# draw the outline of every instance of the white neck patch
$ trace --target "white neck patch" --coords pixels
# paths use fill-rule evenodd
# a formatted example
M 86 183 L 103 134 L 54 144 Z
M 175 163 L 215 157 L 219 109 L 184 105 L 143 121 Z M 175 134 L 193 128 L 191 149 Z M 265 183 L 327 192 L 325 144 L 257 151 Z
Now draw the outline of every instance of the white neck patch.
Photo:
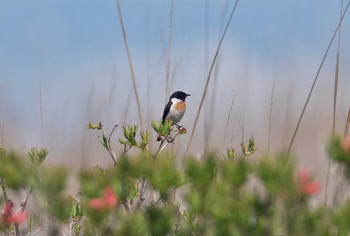
M 177 98 L 172 98 L 171 101 L 174 105 L 175 104 L 179 102 L 181 102 L 183 101 Z

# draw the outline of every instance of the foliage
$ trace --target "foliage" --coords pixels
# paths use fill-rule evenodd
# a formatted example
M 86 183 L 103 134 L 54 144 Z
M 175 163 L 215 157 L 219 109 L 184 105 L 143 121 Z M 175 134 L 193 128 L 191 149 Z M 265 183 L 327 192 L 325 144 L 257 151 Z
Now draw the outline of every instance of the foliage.
M 115 164 L 108 168 L 96 167 L 92 169 L 83 169 L 79 171 L 79 187 L 75 196 L 68 195 L 66 183 L 68 172 L 66 168 L 61 166 L 41 166 L 48 153 L 46 149 L 33 149 L 23 158 L 14 153 L 7 153 L 4 149 L 0 149 L 0 183 L 3 195 L 0 199 L 1 210 L 0 223 L 0 231 L 17 235 L 21 234 L 20 227 L 27 230 L 29 234 L 43 228 L 46 216 L 60 224 L 72 235 L 279 235 L 348 235 L 350 231 L 348 220 L 350 216 L 350 201 L 348 200 L 331 209 L 325 209 L 321 206 L 312 206 L 309 201 L 320 191 L 320 186 L 307 169 L 298 169 L 293 157 L 283 153 L 273 156 L 251 157 L 256 150 L 254 139 L 250 140 L 247 146 L 241 145 L 242 151 L 239 155 L 232 147 L 228 149 L 227 155 L 223 158 L 215 153 L 211 153 L 198 159 L 186 156 L 182 168 L 178 168 L 176 157 L 164 152 L 151 153 L 146 147 L 150 139 L 146 132 L 140 132 L 141 141 L 137 141 L 137 126 L 125 126 L 119 143 L 141 150 L 132 154 L 124 152 L 117 156 Z M 331 140 L 328 150 L 331 158 L 344 165 L 348 165 L 347 159 L 350 152 L 343 140 L 336 137 Z M 40 210 L 29 212 L 25 207 L 32 189 Z M 111 154 L 111 136 L 102 131 L 102 144 Z M 26 195 L 22 203 L 15 202 L 14 195 L 25 189 Z M 89 124 L 94 129 L 103 130 L 103 124 L 97 125 Z

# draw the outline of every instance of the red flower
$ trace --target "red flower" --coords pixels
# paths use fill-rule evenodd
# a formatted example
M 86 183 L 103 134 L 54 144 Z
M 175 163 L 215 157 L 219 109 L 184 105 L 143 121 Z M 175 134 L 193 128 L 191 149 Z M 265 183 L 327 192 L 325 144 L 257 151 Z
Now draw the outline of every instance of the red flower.
M 89 207 L 93 209 L 100 210 L 110 209 L 117 206 L 118 202 L 118 199 L 116 195 L 111 187 L 106 187 L 103 194 L 103 197 L 99 198 L 95 198 L 91 199 L 88 203 Z
M 341 148 L 346 152 L 350 153 L 350 136 L 348 136 L 344 138 L 341 142 Z
M 10 223 L 19 223 L 23 222 L 27 220 L 27 213 L 25 212 L 21 212 L 13 214 L 7 218 L 7 221 Z
M 298 184 L 300 192 L 307 195 L 313 195 L 317 194 L 320 190 L 320 184 L 316 181 L 314 181 L 311 179 L 309 171 L 306 169 L 301 169 L 298 173 Z
M 10 200 L 9 199 L 5 205 L 4 210 L 3 208 L 0 212 L 2 221 L 6 224 L 10 224 L 19 223 L 23 222 L 27 220 L 27 213 L 25 212 L 14 212 L 13 207 L 14 209 L 14 205 L 12 201 Z

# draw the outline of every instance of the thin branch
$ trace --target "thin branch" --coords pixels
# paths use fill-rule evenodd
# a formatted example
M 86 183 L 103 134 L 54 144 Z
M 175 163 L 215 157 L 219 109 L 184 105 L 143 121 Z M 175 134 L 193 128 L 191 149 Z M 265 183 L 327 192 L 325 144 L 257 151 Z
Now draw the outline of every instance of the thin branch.
M 141 205 L 147 198 L 148 197 L 144 197 L 145 194 L 147 190 L 150 185 L 147 183 L 145 178 L 143 177 L 139 180 L 140 182 L 140 191 L 139 196 L 134 206 L 134 209 L 138 209 Z
M 130 204 L 126 201 L 121 204 L 123 204 L 125 209 L 128 215 L 129 214 L 130 216 L 131 212 Z
M 212 62 L 211 65 L 207 78 L 201 101 L 198 109 L 196 117 L 194 123 L 193 128 L 188 145 L 187 146 L 186 151 L 187 153 L 189 149 L 192 142 L 193 138 L 196 128 L 201 110 L 205 99 L 208 88 L 208 87 L 213 69 L 219 53 L 222 43 L 232 19 L 238 3 L 239 1 L 240 0 L 236 0 L 236 2 L 234 6 L 228 21 L 226 25 L 225 29 L 222 35 Z
M 27 236 L 31 236 L 36 234 L 42 231 L 44 229 L 40 228 L 35 231 L 31 233 L 28 233 Z
M 20 233 L 19 224 L 17 223 L 14 224 L 15 232 L 15 236 L 20 236 Z
M 123 21 L 120 3 L 120 0 L 116 0 L 118 13 L 124 41 L 128 57 L 129 66 L 135 95 L 137 105 L 138 113 L 140 121 L 142 131 L 144 131 L 143 120 L 141 109 L 141 105 L 138 93 L 137 84 L 136 82 L 134 70 L 131 55 L 131 53 L 129 49 L 127 37 Z
M 341 17 L 337 26 L 329 43 L 321 62 L 313 82 L 308 95 L 305 103 L 300 116 L 296 127 L 289 145 L 288 149 L 288 153 L 290 153 L 290 151 L 294 142 L 296 136 L 299 129 L 300 124 L 304 115 L 306 109 L 310 99 L 316 83 L 319 77 L 320 72 L 322 68 L 331 46 L 340 27 L 344 17 L 347 12 L 348 8 L 350 4 L 350 1 L 349 1 Z
M 5 203 L 7 203 L 9 201 L 7 193 L 6 186 L 4 180 L 2 176 L 0 176 L 0 185 L 2 189 L 4 197 Z M 15 224 L 15 235 L 18 236 L 20 235 L 20 233 L 19 229 L 18 224 Z
M 31 187 L 29 191 L 27 193 L 24 200 L 21 203 L 20 209 L 17 211 L 23 213 L 27 205 L 27 203 L 29 199 L 31 192 L 32 194 L 33 188 Z M 20 236 L 19 224 L 17 223 L 15 223 L 14 226 L 16 234 L 16 236 Z
M 21 206 L 19 210 L 18 211 L 22 213 L 23 213 L 27 205 L 27 203 L 31 194 L 33 190 L 33 188 L 32 186 L 26 194 L 25 199 L 21 202 Z
M 106 148 L 112 159 L 115 165 L 116 163 L 116 158 L 117 160 L 115 152 L 113 151 L 110 145 L 110 138 L 112 134 L 116 127 L 116 125 L 113 129 L 110 135 L 108 137 L 106 133 L 106 132 L 103 127 L 102 125 L 101 128 L 101 129 L 103 133 L 103 138 L 104 136 L 107 140 Z
M 156 155 L 157 155 L 163 151 L 170 143 L 174 143 L 173 142 L 168 140 L 169 136 L 170 138 L 170 132 L 169 135 L 162 140 L 156 153 Z M 180 130 L 178 128 L 178 130 L 172 139 L 173 140 L 180 134 Z M 166 142 L 164 145 L 165 140 Z
M 2 189 L 4 197 L 5 202 L 7 203 L 8 201 L 8 197 L 6 188 L 4 180 L 2 176 L 0 176 L 0 185 Z

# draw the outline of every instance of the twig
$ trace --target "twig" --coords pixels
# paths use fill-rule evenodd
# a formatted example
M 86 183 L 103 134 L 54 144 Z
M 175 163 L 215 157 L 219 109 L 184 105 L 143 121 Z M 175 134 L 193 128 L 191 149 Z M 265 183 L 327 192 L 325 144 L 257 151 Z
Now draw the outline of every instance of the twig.
M 27 205 L 27 203 L 31 194 L 33 190 L 33 188 L 32 186 L 26 194 L 25 199 L 21 202 L 21 206 L 19 210 L 18 211 L 22 213 L 23 213 Z
M 222 43 L 232 19 L 238 3 L 239 1 L 240 0 L 236 0 L 236 2 L 234 6 L 228 21 L 226 25 L 225 29 L 222 35 L 212 62 L 211 65 L 207 78 L 201 101 L 198 109 L 196 117 L 194 123 L 193 128 L 188 145 L 187 146 L 186 151 L 187 153 L 189 149 L 192 142 L 193 138 L 196 128 L 201 110 L 205 99 L 212 72 L 219 53 Z
M 111 136 L 118 125 L 115 125 L 111 132 L 109 136 L 107 136 L 106 132 L 103 127 L 102 123 L 100 123 L 102 132 L 103 132 L 103 136 L 107 139 L 106 148 L 108 152 L 113 160 L 114 164 L 116 164 L 116 155 L 114 151 L 112 149 L 110 145 L 110 142 Z
M 173 143 L 167 139 L 170 137 L 170 132 L 169 135 L 162 140 L 156 153 L 157 154 L 161 153 L 170 143 Z M 173 140 L 179 135 L 180 131 L 181 130 L 178 130 L 172 139 Z M 164 145 L 162 144 L 166 141 L 167 141 Z
M 120 3 L 120 0 L 116 0 L 118 13 L 124 41 L 128 57 L 129 66 L 135 95 L 137 105 L 138 113 L 140 121 L 142 131 L 144 131 L 143 120 L 141 109 L 141 105 L 138 93 L 137 84 L 136 82 L 134 70 L 131 55 L 131 53 L 129 49 L 127 37 L 123 21 Z
M 156 154 L 159 154 L 162 146 L 163 146 L 164 143 L 167 137 L 163 139 L 162 139 L 159 146 L 157 151 Z
M 23 213 L 25 209 L 31 193 L 32 193 L 33 188 L 31 187 L 29 191 L 27 193 L 25 199 L 21 202 L 21 206 L 19 210 L 17 211 Z M 15 223 L 14 226 L 16 234 L 16 236 L 20 236 L 19 224 L 17 223 Z
M 20 236 L 20 233 L 19 224 L 17 223 L 14 224 L 15 232 L 15 236 Z
M 160 203 L 164 200 L 162 196 L 160 196 L 157 201 L 156 201 L 151 204 L 151 208 L 152 207 Z
M 5 184 L 3 177 L 0 177 L 0 185 L 2 189 L 4 195 L 4 199 L 7 204 L 9 200 L 8 197 Z M 16 236 L 20 236 L 20 232 L 19 227 L 17 222 L 14 226 L 15 230 L 15 234 Z
M 5 202 L 7 203 L 8 201 L 8 197 L 5 184 L 3 177 L 0 177 L 0 185 L 2 189 L 4 197 Z
M 130 216 L 131 213 L 130 204 L 126 201 L 121 204 L 123 204 L 125 209 L 128 215 L 129 214 Z
M 140 182 L 140 191 L 139 196 L 135 204 L 135 205 L 134 209 L 138 209 L 141 205 L 147 198 L 148 197 L 144 197 L 144 195 L 146 192 L 149 186 L 149 184 L 147 183 L 145 178 L 143 177 L 139 180 Z
M 28 233 L 27 236 L 31 236 L 36 234 L 42 231 L 44 229 L 40 228 L 35 231 L 31 233 Z

